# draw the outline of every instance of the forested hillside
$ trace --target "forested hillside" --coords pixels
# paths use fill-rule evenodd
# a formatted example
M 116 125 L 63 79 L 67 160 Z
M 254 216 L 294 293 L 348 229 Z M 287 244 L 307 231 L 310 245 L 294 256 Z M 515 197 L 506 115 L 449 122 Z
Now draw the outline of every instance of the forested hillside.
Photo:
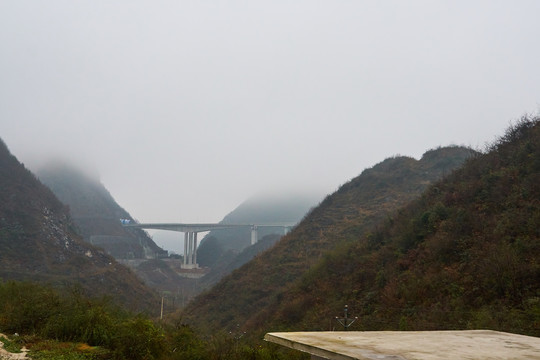
M 222 261 L 215 262 L 211 270 L 207 274 L 197 281 L 198 294 L 205 289 L 209 288 L 226 275 L 248 262 L 256 256 L 274 245 L 281 237 L 281 235 L 275 234 L 270 234 L 265 236 L 255 244 L 246 248 L 239 253 L 235 253 L 231 250 L 223 253 L 221 257 Z M 205 253 L 215 249 L 215 247 L 212 249 L 206 248 Z M 209 238 L 211 242 L 215 238 Z
M 87 299 L 76 286 L 61 294 L 50 288 L 34 284 L 4 281 L 8 279 L 31 279 L 56 285 L 81 283 L 87 294 L 98 295 L 106 293 L 136 308 L 144 308 L 143 300 L 151 298 L 141 284 L 132 283 L 132 274 L 101 251 L 83 242 L 75 232 L 66 207 L 10 154 L 0 140 L 0 279 L 0 327 L 10 332 L 21 331 L 21 336 L 7 341 L 11 344 L 27 344 L 35 356 L 91 358 L 144 359 L 291 359 L 303 356 L 257 343 L 265 332 L 278 331 L 341 329 L 335 318 L 343 314 L 343 306 L 347 303 L 350 316 L 359 318 L 349 330 L 396 330 L 489 329 L 540 336 L 540 118 L 523 118 L 482 154 L 458 147 L 429 150 L 419 161 L 405 157 L 388 158 L 346 184 L 311 211 L 297 227 L 273 247 L 229 275 L 216 286 L 193 301 L 179 318 L 154 323 L 144 316 L 133 316 L 103 299 Z M 204 332 L 198 334 L 184 324 L 187 320 Z M 78 342 L 69 344 L 57 340 Z
M 203 238 L 197 252 L 198 265 L 210 268 L 210 272 L 197 282 L 198 292 L 211 286 L 217 282 L 224 276 L 250 260 L 256 255 L 274 245 L 284 233 L 284 228 L 280 226 L 260 226 L 258 230 L 258 243 L 251 245 L 251 231 L 248 227 L 216 230 L 210 232 Z M 221 223 L 236 224 L 272 224 L 281 223 L 293 225 L 300 221 L 305 214 L 320 200 L 319 194 L 307 193 L 263 195 L 252 197 L 244 202 L 224 217 Z
M 378 222 L 386 218 L 398 207 L 407 203 L 421 194 L 427 186 L 460 165 L 474 153 L 470 149 L 459 147 L 447 147 L 429 151 L 419 161 L 409 157 L 399 156 L 388 159 L 365 171 L 361 175 L 344 185 L 335 193 L 329 196 L 301 221 L 299 225 L 272 248 L 238 269 L 218 283 L 214 287 L 191 302 L 184 312 L 185 320 L 202 329 L 208 330 L 218 328 L 229 329 L 236 328 L 237 324 L 243 328 L 263 328 L 272 317 L 273 312 L 283 300 L 284 292 L 289 284 L 294 283 L 308 270 L 323 259 L 325 253 L 339 245 L 360 236 Z
M 325 330 L 339 326 L 332 318 L 341 314 L 344 304 L 348 304 L 351 315 L 360 317 L 352 329 L 359 330 L 386 330 L 489 329 L 540 336 L 540 119 L 524 118 L 516 125 L 509 128 L 501 139 L 490 146 L 487 153 L 469 160 L 464 167 L 432 186 L 417 200 L 404 207 L 368 232 L 349 236 L 349 243 L 327 255 L 279 298 L 274 307 L 264 309 L 268 320 L 258 316 L 260 323 L 250 322 L 250 328 L 259 330 L 294 329 Z
M 29 280 L 61 286 L 70 285 L 79 285 L 91 295 L 109 295 L 117 302 L 138 310 L 147 309 L 156 298 L 154 293 L 142 284 L 131 271 L 119 264 L 102 250 L 85 243 L 76 231 L 67 207 L 61 203 L 49 189 L 44 185 L 11 154 L 4 142 L 0 142 L 0 280 Z

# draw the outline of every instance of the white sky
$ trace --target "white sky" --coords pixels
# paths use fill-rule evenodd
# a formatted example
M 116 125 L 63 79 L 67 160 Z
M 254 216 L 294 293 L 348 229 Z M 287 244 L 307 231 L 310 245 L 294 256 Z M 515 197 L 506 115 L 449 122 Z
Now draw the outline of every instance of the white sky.
M 540 1 L 507 0 L 421 1 L 314 1 L 200 1 L 0 0 L 0 135 L 15 156 L 30 167 L 57 153 L 95 170 L 116 201 L 141 222 L 217 222 L 247 198 L 259 192 L 289 190 L 317 190 L 328 193 L 384 158 L 398 154 L 418 157 L 428 149 L 442 145 L 457 144 L 482 148 L 504 132 L 509 123 L 527 113 L 537 113 L 540 107 Z

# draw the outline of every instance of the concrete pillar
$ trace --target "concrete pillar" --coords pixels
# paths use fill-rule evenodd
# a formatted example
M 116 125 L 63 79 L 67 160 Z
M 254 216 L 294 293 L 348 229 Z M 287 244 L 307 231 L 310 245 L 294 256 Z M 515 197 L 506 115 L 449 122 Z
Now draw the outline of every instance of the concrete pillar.
M 194 238 L 193 255 L 193 264 L 195 268 L 199 267 L 197 265 L 197 232 L 194 232 Z
M 197 232 L 191 231 L 186 231 L 184 237 L 184 260 L 181 266 L 184 269 L 191 269 L 198 268 L 196 251 L 197 245 Z
M 193 232 L 189 232 L 189 239 L 188 252 L 189 254 L 188 259 L 188 265 L 192 265 L 193 263 Z
M 258 229 L 256 225 L 253 225 L 251 229 L 251 245 L 254 245 L 258 240 Z
M 183 263 L 184 267 L 187 263 L 188 249 L 188 232 L 185 232 L 184 235 L 184 250 Z

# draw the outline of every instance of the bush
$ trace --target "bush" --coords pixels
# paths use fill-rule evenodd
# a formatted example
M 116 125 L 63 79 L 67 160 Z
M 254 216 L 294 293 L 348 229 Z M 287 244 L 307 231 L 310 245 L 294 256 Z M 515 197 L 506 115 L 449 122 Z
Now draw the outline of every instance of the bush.
M 0 283 L 0 328 L 4 331 L 14 333 L 33 333 L 39 330 L 54 313 L 57 312 L 60 304 L 60 298 L 56 292 L 51 289 L 35 284 L 27 282 L 18 282 L 11 281 L 4 283 Z
M 181 360 L 203 360 L 208 358 L 206 347 L 203 341 L 198 338 L 190 327 L 183 325 L 179 325 L 168 331 L 168 342 L 171 348 L 171 358 Z
M 85 301 L 69 299 L 65 305 L 60 309 L 58 309 L 58 313 L 50 317 L 41 332 L 44 337 L 65 341 L 75 341 L 84 342 L 94 346 L 98 345 L 107 346 L 111 344 L 115 329 L 115 324 L 118 320 L 113 319 L 110 311 L 106 304 L 94 303 L 90 301 Z
M 112 347 L 117 359 L 142 360 L 157 359 L 164 353 L 165 345 L 164 336 L 161 330 L 156 327 L 153 322 L 141 316 L 138 316 L 133 319 L 123 322 L 116 329 L 117 333 L 113 341 Z

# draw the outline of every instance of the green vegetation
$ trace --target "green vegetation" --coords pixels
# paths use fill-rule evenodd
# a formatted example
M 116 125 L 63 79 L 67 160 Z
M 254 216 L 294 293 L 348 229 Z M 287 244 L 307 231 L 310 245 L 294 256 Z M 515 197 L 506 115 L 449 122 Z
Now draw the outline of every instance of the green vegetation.
M 7 351 L 13 353 L 20 353 L 21 351 L 21 347 L 18 343 L 17 341 L 14 341 L 4 336 L 0 336 L 0 342 L 3 343 L 3 348 Z
M 224 254 L 230 258 L 225 261 L 219 261 L 214 264 L 210 272 L 197 281 L 198 289 L 208 289 L 226 275 L 248 262 L 256 256 L 276 244 L 280 239 L 282 235 L 275 234 L 271 234 L 263 237 L 255 244 L 246 248 L 237 254 L 230 250 Z M 222 259 L 226 257 L 223 255 Z
M 335 317 L 342 314 L 344 305 L 348 304 L 350 315 L 360 317 L 350 330 L 428 330 L 484 328 L 536 336 L 540 336 L 540 130 L 540 118 L 525 118 L 512 127 L 483 154 L 467 151 L 468 159 L 463 166 L 451 172 L 463 157 L 458 148 L 442 148 L 427 152 L 420 161 L 404 157 L 394 157 L 368 169 L 327 198 L 316 208 L 288 235 L 272 248 L 227 277 L 188 306 L 185 317 L 204 333 L 213 328 L 228 328 L 238 323 L 256 338 L 269 331 L 295 331 L 340 329 Z M 435 180 L 442 174 L 447 175 L 441 180 Z
M 93 299 L 84 296 L 79 288 L 69 288 L 61 293 L 50 287 L 33 283 L 8 281 L 0 284 L 0 331 L 11 334 L 17 333 L 21 335 L 11 339 L 0 338 L 10 352 L 20 351 L 21 345 L 26 346 L 31 352 L 31 358 L 40 360 L 59 359 L 77 360 L 82 359 L 149 360 L 156 359 L 187 360 L 242 359 L 265 360 L 296 359 L 299 355 L 292 355 L 274 346 L 264 344 L 248 345 L 240 334 L 217 333 L 205 339 L 200 338 L 189 328 L 179 321 L 157 322 L 142 314 L 134 315 L 114 305 L 106 298 Z
M 304 358 L 261 341 L 262 335 L 270 331 L 319 330 L 340 329 L 334 317 L 342 314 L 344 304 L 348 305 L 349 315 L 359 317 L 350 330 L 407 330 L 488 329 L 540 336 L 540 151 L 540 118 L 523 118 L 482 154 L 458 147 L 442 148 L 428 151 L 420 161 L 405 157 L 387 159 L 346 184 L 311 211 L 295 229 L 269 250 L 257 256 L 193 301 L 178 318 L 158 321 L 145 314 L 133 314 L 120 307 L 109 298 L 88 298 L 88 287 L 71 285 L 60 291 L 55 287 L 15 281 L 0 282 L 0 332 L 22 335 L 5 343 L 15 348 L 24 345 L 31 350 L 34 359 L 164 359 L 235 359 L 272 360 Z M 36 229 L 31 210 L 18 207 L 16 201 L 10 203 L 9 192 L 0 190 L 0 197 L 13 207 L 0 206 L 0 259 L 8 265 L 2 272 L 2 277 L 13 278 L 14 270 L 33 265 L 31 274 L 38 274 L 35 263 L 23 264 L 19 258 L 40 256 L 40 252 L 67 254 L 50 245 L 51 249 L 40 247 L 29 234 L 45 239 Z M 101 262 L 93 272 L 79 273 L 80 278 L 88 277 L 102 290 L 125 287 L 111 296 L 137 296 L 139 290 L 117 280 L 104 286 L 99 283 L 124 273 L 121 267 L 111 270 Z M 64 279 L 76 276 L 83 266 L 97 261 L 95 257 L 78 256 L 47 268 L 56 258 L 50 257 L 40 265 L 47 269 L 62 267 Z M 4 253 L 19 254 L 16 260 L 2 257 Z M 51 228 L 55 231 L 68 223 L 58 222 Z M 7 176 L 0 165 L 0 181 Z M 55 217 L 48 211 L 39 219 Z M 18 185 L 7 182 L 12 190 Z
M 35 337 L 25 337 L 29 345 L 31 345 L 31 351 L 30 355 L 33 360 L 50 360 L 54 359 L 71 360 L 103 360 L 113 358 L 113 353 L 107 349 L 100 347 L 93 347 L 83 343 L 78 343 L 64 342 L 46 339 L 38 339 Z
M 350 232 L 342 233 L 352 240 L 326 254 L 321 261 L 287 289 L 266 328 L 328 330 L 339 325 L 328 320 L 341 313 L 344 304 L 348 304 L 351 314 L 360 318 L 352 328 L 358 330 L 396 330 L 489 329 L 536 336 L 540 336 L 540 199 L 540 120 L 524 118 L 488 149 L 487 153 L 470 159 L 463 167 L 428 188 L 420 198 L 410 203 L 367 232 L 355 236 Z
M 287 329 L 291 322 L 298 329 L 314 329 L 307 324 L 297 321 L 303 311 L 318 303 L 316 297 L 294 295 L 290 297 L 286 292 L 288 286 L 300 280 L 303 275 L 322 261 L 328 252 L 347 243 L 356 242 L 359 236 L 371 230 L 376 224 L 390 216 L 397 207 L 402 206 L 420 196 L 429 185 L 460 165 L 474 153 L 471 149 L 453 146 L 428 151 L 421 160 L 400 156 L 390 158 L 365 171 L 361 175 L 344 185 L 335 193 L 329 196 L 306 216 L 301 223 L 269 250 L 257 256 L 251 261 L 233 272 L 190 304 L 184 312 L 185 320 L 204 333 L 211 333 L 215 328 L 230 329 L 239 324 L 244 327 L 256 338 L 262 337 L 265 331 Z M 281 304 L 290 301 L 284 324 L 280 323 L 275 317 Z
M 197 259 L 199 264 L 204 267 L 213 265 L 217 263 L 220 258 L 225 252 L 222 246 L 219 242 L 216 237 L 212 236 L 207 236 L 201 243 L 197 250 Z

